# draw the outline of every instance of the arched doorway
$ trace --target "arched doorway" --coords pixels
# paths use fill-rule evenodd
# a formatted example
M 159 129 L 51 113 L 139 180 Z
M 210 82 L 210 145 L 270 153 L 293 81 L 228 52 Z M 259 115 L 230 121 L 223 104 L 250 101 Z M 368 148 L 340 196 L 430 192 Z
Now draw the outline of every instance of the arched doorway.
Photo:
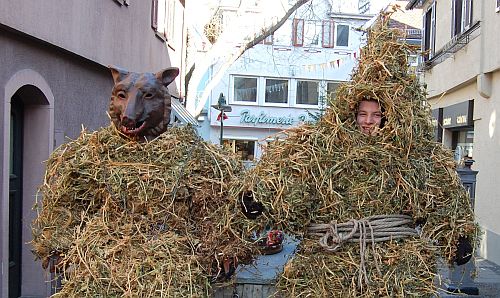
M 1 280 L 2 286 L 1 297 L 46 297 L 52 294 L 47 275 L 42 268 L 40 262 L 35 260 L 29 243 L 32 239 L 31 224 L 37 213 L 33 209 L 38 188 L 43 181 L 44 169 L 44 164 L 53 148 L 54 135 L 53 94 L 43 78 L 38 74 L 30 70 L 23 70 L 12 77 L 5 86 L 4 116 L 4 131 L 2 141 L 8 151 L 3 154 L 3 164 L 7 166 L 2 169 L 2 206 L 1 211 L 5 229 L 2 233 L 2 269 L 4 273 Z
M 23 147 L 24 104 L 18 96 L 13 96 L 11 103 L 10 132 L 10 149 L 9 156 L 10 160 L 9 173 L 9 250 L 8 254 L 9 262 L 8 288 L 9 298 L 16 298 L 21 296 L 22 256 L 22 209 L 23 205 L 22 192 Z

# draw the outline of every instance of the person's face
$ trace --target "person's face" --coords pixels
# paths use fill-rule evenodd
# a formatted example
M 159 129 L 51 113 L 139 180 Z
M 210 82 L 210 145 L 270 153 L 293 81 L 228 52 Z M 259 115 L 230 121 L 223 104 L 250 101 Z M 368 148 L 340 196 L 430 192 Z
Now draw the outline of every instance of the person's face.
M 361 101 L 358 108 L 357 118 L 356 121 L 359 126 L 361 131 L 365 134 L 370 135 L 375 135 L 379 129 L 382 117 L 382 114 L 379 103 L 375 101 Z

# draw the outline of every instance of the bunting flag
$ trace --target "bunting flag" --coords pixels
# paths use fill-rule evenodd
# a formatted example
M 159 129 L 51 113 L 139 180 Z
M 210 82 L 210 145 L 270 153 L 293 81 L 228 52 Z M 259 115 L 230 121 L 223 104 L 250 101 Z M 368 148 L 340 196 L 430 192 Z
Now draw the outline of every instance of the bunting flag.
M 339 68 L 348 60 L 357 60 L 357 58 L 361 55 L 357 52 L 361 50 L 360 49 L 352 52 L 346 52 L 344 57 L 333 60 L 326 63 L 311 64 L 305 65 L 302 66 L 303 69 L 308 72 L 315 72 L 319 69 L 324 70 L 334 68 Z
M 228 117 L 222 110 L 218 115 L 217 117 L 217 121 L 221 121 L 221 120 L 223 116 L 223 120 L 227 120 L 228 118 Z

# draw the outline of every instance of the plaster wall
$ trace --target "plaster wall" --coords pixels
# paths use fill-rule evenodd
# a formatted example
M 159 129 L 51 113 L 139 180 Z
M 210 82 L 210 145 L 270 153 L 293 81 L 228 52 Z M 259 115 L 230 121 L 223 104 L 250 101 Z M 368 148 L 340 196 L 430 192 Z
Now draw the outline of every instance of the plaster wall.
M 111 64 L 136 71 L 154 71 L 162 67 L 171 65 L 168 49 L 163 40 L 158 38 L 151 27 L 151 1 L 131 1 L 129 6 L 120 5 L 112 0 L 89 0 L 85 1 L 71 0 L 62 1 L 56 0 L 32 1 L 24 0 L 2 0 L 0 6 L 0 24 L 60 47 L 105 66 Z M 178 47 L 175 51 L 182 51 Z

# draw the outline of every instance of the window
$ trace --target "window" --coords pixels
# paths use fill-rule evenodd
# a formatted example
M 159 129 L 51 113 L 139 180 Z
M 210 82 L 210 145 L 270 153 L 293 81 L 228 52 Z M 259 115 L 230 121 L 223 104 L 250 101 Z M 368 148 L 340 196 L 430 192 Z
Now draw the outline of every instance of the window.
M 434 54 L 435 48 L 435 33 L 436 29 L 435 26 L 436 6 L 434 1 L 433 4 L 428 8 L 423 17 L 423 30 L 422 47 L 424 62 L 432 58 Z
M 327 88 L 326 93 L 327 91 L 327 96 L 330 100 L 331 99 L 335 98 L 337 90 L 340 84 L 341 83 L 335 82 L 327 82 Z
M 347 25 L 342 25 L 338 24 L 336 27 L 336 46 L 343 47 L 348 47 L 349 45 L 349 26 Z
M 319 46 L 321 30 L 321 24 L 315 21 L 306 21 L 305 23 L 304 44 L 307 46 Z
M 452 0 L 452 37 L 456 36 L 460 34 L 470 28 L 472 21 L 472 0 Z
M 461 162 L 465 159 L 473 159 L 474 135 L 474 129 L 468 129 L 466 130 L 452 131 L 452 150 L 454 150 L 455 159 L 457 162 Z
M 158 36 L 166 41 L 168 41 L 169 45 L 174 46 L 175 44 L 175 32 L 174 28 L 175 20 L 175 16 L 176 0 L 152 0 L 151 27 L 154 29 Z
M 257 78 L 241 77 L 234 77 L 234 101 L 253 102 L 257 102 Z
M 298 81 L 297 83 L 296 104 L 318 105 L 319 90 L 318 89 L 319 85 L 318 82 L 312 81 Z
M 292 45 L 295 46 L 303 46 L 304 40 L 304 20 L 302 19 L 295 19 L 293 20 L 292 37 Z
M 322 46 L 326 48 L 332 48 L 334 45 L 334 24 L 335 24 L 333 20 L 326 20 L 322 22 Z
M 266 103 L 288 103 L 288 80 L 270 79 L 266 79 L 265 100 Z
M 274 36 L 272 34 L 268 36 L 263 40 L 263 44 L 270 45 L 274 44 L 273 43 Z
M 496 12 L 500 12 L 500 0 L 496 0 Z
M 224 147 L 229 148 L 230 148 L 232 152 L 237 154 L 244 161 L 253 161 L 255 158 L 255 141 L 247 140 L 224 140 Z

